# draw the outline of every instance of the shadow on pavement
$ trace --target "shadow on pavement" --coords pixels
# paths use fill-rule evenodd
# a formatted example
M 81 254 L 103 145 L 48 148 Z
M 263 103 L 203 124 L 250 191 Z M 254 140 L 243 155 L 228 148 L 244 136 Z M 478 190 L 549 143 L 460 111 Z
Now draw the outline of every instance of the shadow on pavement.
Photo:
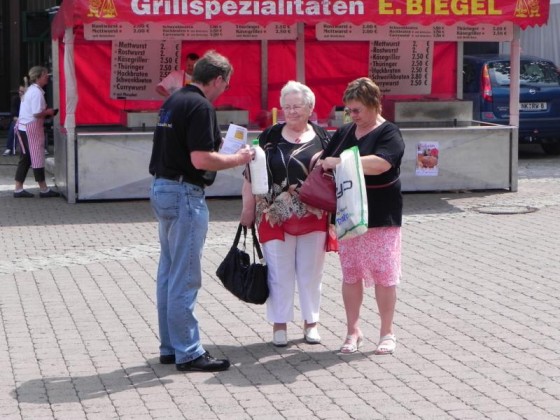
M 146 364 L 117 370 L 97 375 L 73 376 L 59 376 L 34 379 L 24 382 L 9 394 L 20 403 L 41 404 L 59 404 L 76 402 L 103 397 L 132 389 L 145 388 L 172 383 L 174 375 L 210 375 L 205 382 L 228 384 L 240 387 L 253 387 L 257 385 L 289 384 L 294 383 L 303 375 L 316 371 L 321 371 L 339 364 L 346 364 L 350 361 L 367 358 L 369 354 L 360 352 L 343 356 L 332 350 L 305 352 L 294 346 L 289 348 L 277 349 L 268 343 L 257 343 L 243 346 L 220 346 L 218 352 L 215 346 L 205 346 L 209 352 L 219 358 L 222 352 L 228 356 L 232 362 L 232 367 L 226 372 L 209 373 L 197 372 L 176 372 L 174 365 L 160 365 L 157 359 L 150 359 Z

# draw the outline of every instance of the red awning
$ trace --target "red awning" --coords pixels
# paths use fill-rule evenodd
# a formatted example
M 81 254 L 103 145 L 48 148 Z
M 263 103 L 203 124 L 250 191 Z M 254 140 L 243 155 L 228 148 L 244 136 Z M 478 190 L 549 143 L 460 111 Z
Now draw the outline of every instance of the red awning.
M 421 24 L 421 25 L 466 23 L 470 25 L 485 24 L 499 25 L 505 22 L 511 22 L 522 28 L 547 24 L 550 0 L 348 0 L 148 0 L 64 0 L 52 26 L 53 37 L 60 37 L 66 28 L 94 22 L 112 23 L 125 22 L 142 24 L 147 22 L 214 23 L 230 22 L 239 24 L 252 22 L 263 25 L 274 23 L 292 24 L 297 22 L 314 23 L 322 22 L 334 25 L 345 23 L 361 24 L 367 22 L 383 25 L 392 23 L 400 25 Z

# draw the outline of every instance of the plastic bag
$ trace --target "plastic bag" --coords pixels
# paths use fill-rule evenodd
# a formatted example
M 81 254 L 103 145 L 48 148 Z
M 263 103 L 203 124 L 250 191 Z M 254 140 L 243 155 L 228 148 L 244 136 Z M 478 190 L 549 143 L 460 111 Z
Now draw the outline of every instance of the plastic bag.
M 368 228 L 368 204 L 363 169 L 360 158 L 359 151 L 357 145 L 345 150 L 340 155 L 341 161 L 336 168 L 335 174 L 337 201 L 336 224 L 337 238 L 341 240 L 357 236 L 366 233 Z

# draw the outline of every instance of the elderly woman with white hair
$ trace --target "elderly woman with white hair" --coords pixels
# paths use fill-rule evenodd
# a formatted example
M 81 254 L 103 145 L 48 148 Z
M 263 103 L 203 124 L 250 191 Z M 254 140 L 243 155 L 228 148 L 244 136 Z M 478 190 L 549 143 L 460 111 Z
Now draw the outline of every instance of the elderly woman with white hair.
M 328 221 L 328 213 L 306 205 L 300 201 L 298 191 L 304 181 L 329 141 L 328 132 L 310 121 L 315 104 L 315 96 L 309 87 L 296 81 L 290 81 L 281 89 L 280 102 L 284 115 L 285 122 L 276 124 L 264 130 L 259 137 L 259 142 L 266 155 L 269 185 L 268 194 L 254 196 L 251 191 L 250 174 L 247 170 L 242 192 L 243 208 L 240 221 L 245 226 L 257 225 L 259 238 L 268 267 L 268 280 L 270 293 L 267 303 L 267 319 L 273 323 L 273 345 L 281 347 L 288 345 L 287 324 L 294 319 L 294 298 L 296 283 L 299 292 L 300 308 L 303 321 L 303 340 L 312 345 L 321 341 L 317 326 L 319 319 L 321 289 Z

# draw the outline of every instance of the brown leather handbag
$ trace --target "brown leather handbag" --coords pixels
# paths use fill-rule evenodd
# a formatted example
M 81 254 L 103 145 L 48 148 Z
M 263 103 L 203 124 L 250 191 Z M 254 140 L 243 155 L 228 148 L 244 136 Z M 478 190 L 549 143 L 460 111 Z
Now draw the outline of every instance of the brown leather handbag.
M 309 174 L 300 188 L 299 193 L 299 197 L 302 202 L 312 207 L 332 213 L 336 212 L 336 189 L 333 171 L 326 171 L 320 166 L 315 166 Z
M 318 209 L 324 210 L 330 213 L 336 213 L 336 204 L 337 200 L 336 193 L 336 186 L 333 172 L 324 170 L 320 165 L 316 165 L 311 171 L 300 187 L 299 192 L 299 197 L 301 202 Z M 334 156 L 342 147 L 345 142 L 348 135 L 353 128 L 349 128 L 333 153 Z M 325 156 L 322 155 L 320 159 Z

